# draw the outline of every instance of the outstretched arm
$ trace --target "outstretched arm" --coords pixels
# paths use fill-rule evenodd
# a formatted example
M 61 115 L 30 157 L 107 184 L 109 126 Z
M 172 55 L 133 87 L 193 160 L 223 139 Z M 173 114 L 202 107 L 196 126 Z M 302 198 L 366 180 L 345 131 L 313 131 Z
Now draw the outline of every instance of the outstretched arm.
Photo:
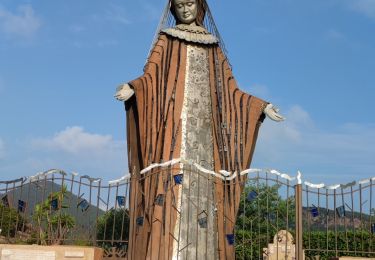
M 271 103 L 267 105 L 263 111 L 264 114 L 269 118 L 274 121 L 279 122 L 283 121 L 286 119 L 280 114 L 279 113 L 279 109 L 272 104 Z

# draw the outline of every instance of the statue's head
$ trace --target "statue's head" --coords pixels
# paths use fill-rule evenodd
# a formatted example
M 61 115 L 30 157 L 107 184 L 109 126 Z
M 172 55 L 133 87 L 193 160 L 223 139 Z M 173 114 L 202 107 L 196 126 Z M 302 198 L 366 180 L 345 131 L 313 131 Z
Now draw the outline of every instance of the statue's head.
M 176 20 L 177 24 L 197 24 L 202 25 L 203 23 L 205 13 L 205 9 L 204 0 L 171 0 L 171 11 Z

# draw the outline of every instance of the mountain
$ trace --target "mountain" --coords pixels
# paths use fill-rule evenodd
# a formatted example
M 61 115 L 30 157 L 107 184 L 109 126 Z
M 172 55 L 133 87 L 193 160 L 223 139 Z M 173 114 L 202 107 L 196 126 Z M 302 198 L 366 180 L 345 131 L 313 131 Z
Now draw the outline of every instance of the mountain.
M 345 210 L 345 213 L 340 216 L 337 212 L 337 210 L 327 209 L 322 207 L 318 209 L 318 214 L 315 218 L 311 212 L 312 208 L 307 207 L 303 207 L 303 219 L 304 225 L 308 225 L 310 222 L 311 230 L 319 231 L 325 231 L 327 228 L 332 231 L 335 227 L 335 222 L 338 230 L 344 230 L 346 226 L 348 230 L 360 229 L 359 228 L 371 230 L 371 216 L 367 214 L 362 213 L 362 215 L 358 212 Z M 336 214 L 336 220 L 334 219 Z
M 6 193 L 1 195 L 1 198 L 7 197 L 10 206 L 16 208 L 20 208 L 23 215 L 30 223 L 31 222 L 34 209 L 36 204 L 43 202 L 53 192 L 61 191 L 62 186 L 50 181 L 39 181 L 25 184 L 21 187 L 16 188 Z M 76 222 L 76 226 L 85 229 L 92 227 L 96 224 L 96 219 L 106 213 L 95 205 L 92 205 L 96 203 L 96 198 L 92 200 L 95 202 L 93 204 L 89 203 L 89 196 L 90 192 L 88 188 L 83 188 L 79 190 L 81 197 L 78 196 L 69 191 L 71 187 L 71 183 L 69 182 L 67 193 L 63 204 L 69 207 L 61 210 L 73 216 Z M 26 206 L 23 208 L 23 204 Z

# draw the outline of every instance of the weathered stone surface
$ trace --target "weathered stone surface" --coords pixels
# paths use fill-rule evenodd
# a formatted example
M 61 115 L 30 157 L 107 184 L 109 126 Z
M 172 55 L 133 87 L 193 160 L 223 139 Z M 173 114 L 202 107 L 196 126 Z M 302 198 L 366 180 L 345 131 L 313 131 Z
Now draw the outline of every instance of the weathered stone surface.
M 68 260 L 101 260 L 103 256 L 103 250 L 98 248 L 85 247 L 63 246 L 49 246 L 27 245 L 14 245 L 0 244 L 0 259 L 3 260 Z
M 187 161 L 198 164 L 208 169 L 213 169 L 213 147 L 211 98 L 209 80 L 209 74 L 208 53 L 207 49 L 197 46 L 187 45 L 187 58 L 185 85 L 184 99 L 181 120 L 182 118 L 182 131 L 181 158 Z M 215 231 L 214 192 L 214 186 L 213 179 L 199 173 L 195 172 L 188 172 L 184 173 L 182 189 L 180 190 L 178 207 L 181 214 L 177 221 L 181 225 L 176 225 L 175 236 L 179 238 L 179 244 L 176 240 L 174 256 L 183 259 L 200 259 L 213 260 L 218 258 L 214 255 L 218 251 L 217 236 L 217 232 Z
M 27 260 L 31 259 L 40 260 L 56 260 L 56 252 L 52 251 L 34 250 L 20 249 L 14 248 L 16 249 L 3 249 L 1 253 L 1 259 L 4 260 Z
M 357 260 L 364 259 L 368 260 L 369 259 L 375 259 L 375 258 L 371 257 L 373 258 L 358 257 L 345 256 L 343 257 L 338 258 L 341 260 L 341 259 L 346 260 Z
M 273 243 L 268 245 L 268 248 L 263 248 L 263 259 L 266 260 L 295 260 L 296 258 L 296 250 L 293 237 L 290 233 L 285 230 L 281 230 L 274 236 L 274 240 Z M 305 259 L 305 257 L 302 258 Z

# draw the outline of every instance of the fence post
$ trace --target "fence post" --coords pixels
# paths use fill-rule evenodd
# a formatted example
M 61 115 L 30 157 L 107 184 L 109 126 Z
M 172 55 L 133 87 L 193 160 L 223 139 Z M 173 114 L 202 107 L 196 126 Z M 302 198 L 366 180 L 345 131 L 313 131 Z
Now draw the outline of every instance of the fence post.
M 296 259 L 299 260 L 303 260 L 303 235 L 302 208 L 302 184 L 299 184 L 295 185 L 295 211 L 296 235 Z

